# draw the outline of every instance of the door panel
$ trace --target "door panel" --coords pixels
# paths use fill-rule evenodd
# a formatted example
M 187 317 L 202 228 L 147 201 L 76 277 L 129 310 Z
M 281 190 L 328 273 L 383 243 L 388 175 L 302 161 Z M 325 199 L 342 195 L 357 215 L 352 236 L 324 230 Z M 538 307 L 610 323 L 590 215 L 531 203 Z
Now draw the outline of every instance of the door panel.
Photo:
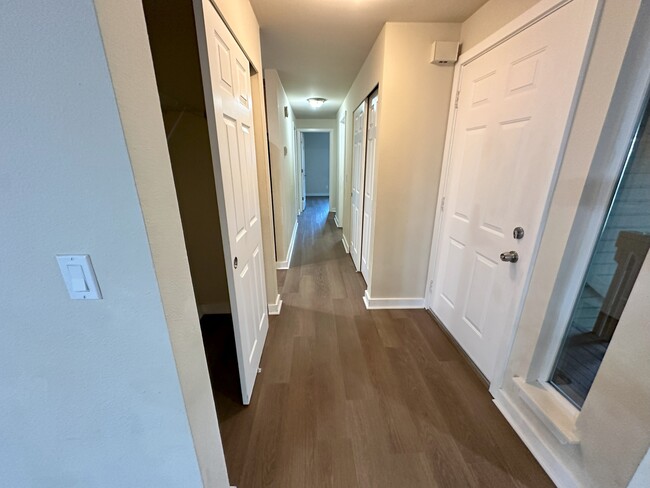
M 243 403 L 247 405 L 250 401 L 268 328 L 268 318 L 262 248 L 256 161 L 252 123 L 250 64 L 209 0 L 195 0 L 195 8 L 204 88 L 216 187 L 223 241 Z
M 361 272 L 368 285 L 370 282 L 371 252 L 371 239 L 374 220 L 374 206 L 376 151 L 378 124 L 378 119 L 379 97 L 377 91 L 369 97 L 367 138 L 366 151 L 365 178 L 363 195 L 363 216 L 362 235 L 361 258 Z
M 500 346 L 514 326 L 527 281 L 542 226 L 542 218 L 554 181 L 590 31 L 590 23 L 581 21 L 587 11 L 593 21 L 595 9 L 593 0 L 574 0 L 463 66 L 458 71 L 460 96 L 452 135 L 445 210 L 442 216 L 441 246 L 437 257 L 431 308 L 489 380 L 493 375 Z M 505 251 L 516 251 L 520 257 L 516 263 L 502 262 L 498 257 Z M 525 229 L 524 239 L 516 240 L 511 233 L 518 225 Z
M 353 130 L 354 134 L 353 145 L 352 186 L 351 207 L 351 222 L 350 253 L 356 268 L 359 272 L 361 263 L 361 249 L 363 209 L 363 197 L 365 180 L 364 177 L 365 173 L 366 137 L 367 122 L 366 119 L 366 107 L 367 101 L 364 101 L 354 112 Z

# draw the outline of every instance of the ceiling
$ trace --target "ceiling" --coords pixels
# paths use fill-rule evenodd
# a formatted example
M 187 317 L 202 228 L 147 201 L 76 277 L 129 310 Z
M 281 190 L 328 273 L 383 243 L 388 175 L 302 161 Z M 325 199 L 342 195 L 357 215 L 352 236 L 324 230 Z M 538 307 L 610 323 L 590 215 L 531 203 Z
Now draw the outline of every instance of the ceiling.
M 341 104 L 380 31 L 385 21 L 418 22 L 462 22 L 488 0 L 250 0 L 261 27 L 263 66 L 277 70 L 297 118 L 333 118 Z M 307 97 L 323 97 L 329 100 L 319 109 L 312 109 L 306 101 Z

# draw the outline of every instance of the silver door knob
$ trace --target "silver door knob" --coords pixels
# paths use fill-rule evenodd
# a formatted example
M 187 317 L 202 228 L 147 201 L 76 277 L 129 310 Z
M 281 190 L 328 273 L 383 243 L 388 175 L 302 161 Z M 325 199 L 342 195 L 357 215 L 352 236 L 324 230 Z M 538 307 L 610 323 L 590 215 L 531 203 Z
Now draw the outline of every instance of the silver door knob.
M 505 262 L 508 262 L 515 263 L 518 261 L 519 257 L 517 252 L 515 251 L 507 251 L 509 252 L 505 252 L 500 255 L 500 259 Z

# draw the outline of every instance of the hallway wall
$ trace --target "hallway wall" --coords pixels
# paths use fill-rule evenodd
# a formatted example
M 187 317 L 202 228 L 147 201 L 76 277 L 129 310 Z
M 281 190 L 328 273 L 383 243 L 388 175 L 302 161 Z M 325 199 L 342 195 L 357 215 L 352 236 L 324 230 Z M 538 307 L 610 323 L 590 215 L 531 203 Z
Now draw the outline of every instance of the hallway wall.
M 305 168 L 305 172 L 306 196 L 329 196 L 330 181 L 330 134 L 319 132 L 309 132 L 304 134 Z
M 295 118 L 285 91 L 276 70 L 269 69 L 264 71 L 264 75 L 267 110 L 268 137 L 272 184 L 273 209 L 274 215 L 276 247 L 276 262 L 288 261 L 292 237 L 297 221 L 298 209 L 296 201 L 297 184 L 296 177 L 296 167 L 294 131 Z M 286 106 L 288 110 L 288 118 L 283 114 Z
M 355 109 L 378 83 L 380 96 L 376 164 L 376 202 L 373 247 L 373 268 L 369 291 L 370 297 L 377 299 L 422 299 L 424 294 L 442 158 L 453 74 L 453 66 L 437 66 L 428 63 L 432 41 L 438 40 L 459 40 L 461 25 L 451 23 L 389 23 L 385 26 L 339 112 L 339 118 L 347 111 L 346 178 L 344 221 L 344 236 L 350 236 L 350 177 L 351 173 L 353 130 L 352 115 Z

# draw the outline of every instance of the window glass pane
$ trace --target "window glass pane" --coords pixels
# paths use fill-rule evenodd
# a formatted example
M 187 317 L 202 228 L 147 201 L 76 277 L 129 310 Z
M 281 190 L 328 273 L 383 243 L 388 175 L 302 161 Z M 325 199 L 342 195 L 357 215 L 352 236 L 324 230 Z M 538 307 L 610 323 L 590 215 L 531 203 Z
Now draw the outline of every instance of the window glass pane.
M 647 107 L 635 139 L 631 145 L 632 150 L 612 202 L 590 264 L 550 381 L 559 391 L 577 406 L 581 408 L 590 389 L 644 260 L 650 247 L 650 136 L 647 123 L 649 111 Z

